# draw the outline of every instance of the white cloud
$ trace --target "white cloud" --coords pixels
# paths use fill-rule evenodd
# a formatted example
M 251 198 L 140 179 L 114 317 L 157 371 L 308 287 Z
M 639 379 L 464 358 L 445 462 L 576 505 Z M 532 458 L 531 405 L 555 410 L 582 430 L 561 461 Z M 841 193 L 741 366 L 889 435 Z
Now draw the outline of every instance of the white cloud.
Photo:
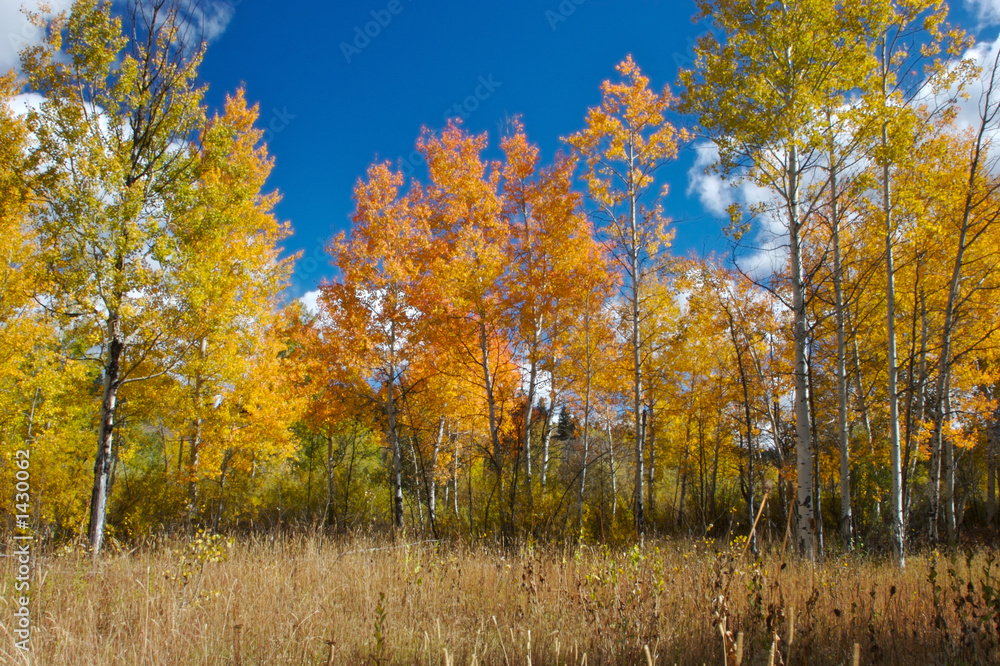
M 983 96 L 990 77 L 993 64 L 996 60 L 998 51 L 1000 47 L 1000 34 L 994 42 L 983 41 L 976 44 L 963 55 L 963 59 L 973 59 L 983 70 L 982 75 L 976 80 L 971 82 L 966 89 L 967 99 L 959 99 L 959 112 L 956 120 L 959 127 L 969 127 L 978 128 L 981 122 L 980 107 L 984 101 Z M 990 104 L 996 106 L 1000 97 L 995 90 Z M 951 90 L 950 95 L 954 96 L 955 92 Z M 1000 0 L 996 0 L 999 8 Z
M 21 10 L 22 5 L 36 11 L 38 4 L 37 0 L 0 0 L 0 24 L 2 32 L 0 36 L 0 73 L 5 73 L 11 69 L 19 69 L 19 53 L 23 48 L 41 43 L 44 34 L 41 29 L 31 25 Z M 69 9 L 73 0 L 49 0 L 48 4 L 54 13 Z
M 925 83 L 918 95 L 917 102 L 926 104 L 932 108 L 952 104 L 957 104 L 957 114 L 955 123 L 959 129 L 971 129 L 977 132 L 983 121 L 984 106 L 986 102 L 985 94 L 990 81 L 1000 48 L 1000 34 L 993 41 L 985 40 L 977 43 L 962 55 L 962 60 L 973 60 L 982 70 L 979 77 L 967 82 L 961 97 L 956 88 L 938 92 L 934 91 L 929 83 Z M 1000 122 L 995 118 L 991 118 L 986 128 L 986 139 L 995 144 L 1000 138 Z M 989 103 L 991 109 L 995 110 L 1000 104 L 1000 71 L 998 71 Z M 992 154 L 987 169 L 994 174 L 1000 172 L 1000 164 Z M 996 0 L 996 4 L 1000 7 L 1000 0 Z M 956 67 L 957 63 L 951 66 Z
M 688 185 L 686 193 L 689 198 L 694 193 L 700 202 L 711 214 L 721 217 L 728 215 L 727 209 L 734 201 L 731 187 L 718 174 L 705 171 L 719 160 L 718 147 L 712 142 L 705 141 L 695 145 L 696 155 L 695 161 L 688 171 Z
M 303 296 L 298 299 L 306 311 L 311 315 L 316 315 L 319 313 L 318 298 L 320 294 L 320 290 L 312 290 L 306 292 Z
M 773 195 L 766 189 L 749 180 L 737 178 L 730 180 L 707 169 L 719 159 L 717 144 L 707 141 L 695 144 L 696 160 L 688 171 L 688 186 L 686 192 L 689 197 L 695 195 L 707 212 L 717 217 L 728 218 L 728 207 L 733 203 L 739 203 L 744 209 L 761 204 L 774 204 Z M 745 243 L 751 248 L 748 253 L 741 255 L 738 263 L 743 270 L 757 278 L 764 278 L 787 263 L 787 231 L 774 205 L 767 205 L 768 210 L 757 218 L 757 232 Z
M 10 101 L 9 106 L 13 113 L 21 116 L 26 115 L 29 110 L 34 109 L 38 109 L 44 101 L 45 98 L 35 93 L 25 93 L 14 96 Z
M 976 16 L 979 22 L 981 27 L 988 25 L 994 25 L 1000 22 L 1000 0 L 964 0 L 964 5 L 969 12 Z
M 713 142 L 705 141 L 694 145 L 697 155 L 694 163 L 688 171 L 688 186 L 686 192 L 687 196 L 696 195 L 702 206 L 711 214 L 720 217 L 729 217 L 728 207 L 735 202 L 743 204 L 760 204 L 771 200 L 767 190 L 750 181 L 736 178 L 731 180 L 723 178 L 720 174 L 706 170 L 719 160 L 718 146 Z
M 195 35 L 203 36 L 207 42 L 215 41 L 224 33 L 235 14 L 237 6 L 241 0 L 204 0 L 193 7 L 188 20 L 193 26 Z
M 788 263 L 788 247 L 784 237 L 771 236 L 766 239 L 756 242 L 754 250 L 749 254 L 741 256 L 737 261 L 739 268 L 748 275 L 756 279 L 763 280 L 786 268 Z

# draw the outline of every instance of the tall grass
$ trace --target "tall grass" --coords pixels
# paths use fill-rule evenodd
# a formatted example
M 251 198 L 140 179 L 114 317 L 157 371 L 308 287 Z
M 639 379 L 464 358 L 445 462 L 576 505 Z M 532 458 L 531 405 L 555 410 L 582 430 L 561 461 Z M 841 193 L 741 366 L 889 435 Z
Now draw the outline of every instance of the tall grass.
M 812 567 L 774 552 L 738 558 L 741 542 L 720 545 L 710 541 L 647 541 L 645 548 L 576 547 L 500 549 L 449 543 L 391 541 L 361 536 L 343 540 L 303 535 L 288 537 L 254 537 L 232 543 L 220 537 L 160 541 L 93 561 L 85 553 L 68 550 L 39 557 L 33 577 L 31 663 L 46 664 L 624 664 L 647 663 L 646 648 L 655 664 L 724 663 L 721 623 L 733 638 L 742 633 L 744 664 L 779 663 L 851 663 L 855 643 L 860 645 L 861 663 L 997 663 L 1000 602 L 993 591 L 1000 568 L 989 550 L 947 557 L 931 553 L 911 557 L 905 570 L 861 556 L 846 556 Z M 7 663 L 26 663 L 10 636 L 12 606 L 0 604 L 0 656 Z M 14 567 L 3 558 L 2 598 L 13 598 Z

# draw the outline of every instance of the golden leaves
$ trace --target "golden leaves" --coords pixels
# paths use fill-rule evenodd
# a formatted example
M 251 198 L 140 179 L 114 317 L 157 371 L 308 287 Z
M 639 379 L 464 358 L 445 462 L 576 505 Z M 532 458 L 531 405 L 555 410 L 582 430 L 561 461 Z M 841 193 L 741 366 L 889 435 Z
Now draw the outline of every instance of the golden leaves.
M 643 75 L 630 56 L 616 67 L 624 80 L 618 83 L 605 81 L 601 87 L 603 97 L 601 106 L 589 109 L 586 120 L 586 129 L 565 139 L 585 160 L 589 168 L 585 178 L 592 196 L 603 205 L 610 206 L 624 201 L 626 197 L 636 196 L 651 185 L 653 172 L 662 162 L 677 157 L 677 143 L 688 138 L 685 130 L 678 131 L 672 124 L 664 120 L 664 114 L 674 100 L 667 86 L 659 94 L 648 88 L 648 78 Z

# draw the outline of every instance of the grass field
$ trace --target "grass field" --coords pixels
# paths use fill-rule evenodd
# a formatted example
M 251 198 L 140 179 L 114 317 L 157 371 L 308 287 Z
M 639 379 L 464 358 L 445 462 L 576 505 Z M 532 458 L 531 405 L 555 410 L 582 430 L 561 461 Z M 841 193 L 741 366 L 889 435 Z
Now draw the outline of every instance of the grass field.
M 994 591 L 1000 570 L 992 552 L 911 555 L 905 571 L 858 555 L 829 559 L 814 568 L 774 552 L 740 558 L 742 543 L 647 541 L 645 548 L 523 546 L 515 551 L 448 543 L 300 535 L 229 541 L 221 537 L 168 540 L 105 556 L 95 564 L 85 553 L 67 550 L 38 557 L 31 579 L 32 650 L 27 655 L 13 646 L 14 569 L 10 558 L 3 558 L 0 650 L 4 663 L 67 664 L 648 664 L 724 663 L 722 622 L 731 635 L 731 653 L 741 632 L 742 663 L 852 664 L 855 643 L 860 647 L 860 663 L 999 663 L 1000 602 Z

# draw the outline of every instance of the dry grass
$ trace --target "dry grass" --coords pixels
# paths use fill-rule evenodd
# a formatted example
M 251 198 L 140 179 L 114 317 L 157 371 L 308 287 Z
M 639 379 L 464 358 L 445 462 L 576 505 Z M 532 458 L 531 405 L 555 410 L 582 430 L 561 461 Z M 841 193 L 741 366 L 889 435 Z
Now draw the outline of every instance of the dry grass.
M 719 553 L 714 543 L 665 541 L 629 550 L 524 548 L 516 553 L 452 544 L 422 543 L 405 547 L 367 538 L 336 540 L 305 536 L 238 542 L 228 548 L 224 541 L 164 542 L 126 554 L 110 555 L 95 564 L 83 553 L 52 554 L 38 560 L 32 586 L 33 664 L 323 664 L 330 663 L 471 664 L 581 664 L 646 663 L 645 645 L 657 664 L 723 663 L 723 645 L 717 623 L 724 616 L 733 635 L 744 632 L 744 663 L 766 663 L 777 634 L 775 663 L 851 663 L 853 644 L 861 644 L 861 663 L 997 663 L 998 602 L 991 591 L 999 568 L 989 552 L 936 561 L 937 578 L 931 575 L 933 556 L 911 557 L 906 571 L 861 557 L 830 560 L 815 569 L 794 561 L 783 568 L 777 554 L 734 564 L 737 543 Z M 20 659 L 9 634 L 12 606 L 0 605 L 0 657 L 11 664 Z M 2 598 L 13 598 L 13 567 L 4 558 Z M 795 616 L 791 660 L 788 654 L 789 616 Z M 718 599 L 729 584 L 727 600 Z

